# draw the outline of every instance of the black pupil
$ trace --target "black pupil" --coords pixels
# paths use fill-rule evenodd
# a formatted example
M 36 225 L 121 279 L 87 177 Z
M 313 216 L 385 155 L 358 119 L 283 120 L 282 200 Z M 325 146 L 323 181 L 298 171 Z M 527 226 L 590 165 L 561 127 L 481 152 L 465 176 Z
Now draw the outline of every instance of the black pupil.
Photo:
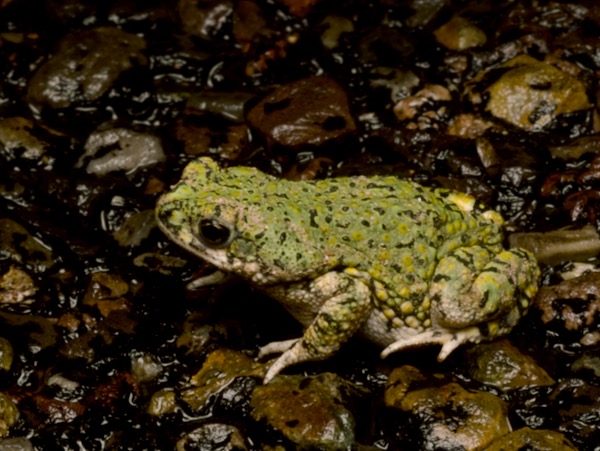
M 229 229 L 223 225 L 214 220 L 210 219 L 205 219 L 200 222 L 200 232 L 205 241 L 209 244 L 218 245 L 222 245 L 228 241 L 231 233 Z

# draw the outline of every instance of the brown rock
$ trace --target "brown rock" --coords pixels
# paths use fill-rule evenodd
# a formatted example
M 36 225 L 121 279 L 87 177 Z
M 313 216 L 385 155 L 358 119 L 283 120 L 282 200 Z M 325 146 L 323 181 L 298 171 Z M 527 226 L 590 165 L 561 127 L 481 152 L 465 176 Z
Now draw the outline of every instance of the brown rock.
M 493 386 L 505 391 L 532 386 L 544 386 L 553 385 L 554 381 L 543 368 L 538 365 L 532 357 L 523 354 L 506 339 L 502 339 L 489 343 L 483 343 L 468 350 L 468 373 L 474 379 L 484 384 Z
M 476 450 L 483 449 L 494 440 L 510 431 L 506 415 L 508 406 L 501 399 L 489 393 L 473 390 L 467 390 L 453 382 L 440 386 L 427 386 L 427 381 L 422 381 L 423 377 L 417 370 L 406 367 L 395 375 L 394 382 L 386 387 L 386 405 L 403 410 L 411 415 L 422 433 L 420 449 L 455 449 Z M 401 377 L 407 377 L 405 381 L 400 380 Z M 422 388 L 413 388 L 416 384 Z
M 341 450 L 350 449 L 354 442 L 354 419 L 351 413 L 344 405 L 345 393 L 360 391 L 355 386 L 330 373 L 326 373 L 313 377 L 291 376 L 278 376 L 269 383 L 256 388 L 253 393 L 251 403 L 252 410 L 251 414 L 256 420 L 264 421 L 287 437 L 300 449 Z
M 289 9 L 291 13 L 297 16 L 304 16 L 310 12 L 315 4 L 321 0 L 277 0 L 281 3 L 285 4 Z
M 463 17 L 455 16 L 446 23 L 436 30 L 434 32 L 435 37 L 438 42 L 449 49 L 459 51 L 474 47 L 480 46 L 485 44 L 487 39 L 485 33 L 479 28 Z
M 247 119 L 251 126 L 263 135 L 268 144 L 287 146 L 318 145 L 336 139 L 354 132 L 356 127 L 350 112 L 346 93 L 338 83 L 327 77 L 312 77 L 293 82 L 276 89 L 264 98 L 248 112 Z
M 577 448 L 561 433 L 549 430 L 536 430 L 526 427 L 510 433 L 494 441 L 486 450 L 491 451 L 522 450 L 526 449 L 550 451 L 577 450 Z
M 584 84 L 576 78 L 552 65 L 537 60 L 527 55 L 520 55 L 477 76 L 470 84 L 470 98 L 476 104 L 483 100 L 476 92 L 481 90 L 490 96 L 485 109 L 493 115 L 523 129 L 534 131 L 543 129 L 560 115 L 585 110 L 591 107 Z M 495 81 L 487 87 L 478 87 L 479 83 L 483 83 L 487 76 Z
M 587 327 L 597 326 L 597 318 L 600 311 L 600 272 L 589 272 L 579 277 L 564 281 L 557 285 L 541 288 L 537 296 L 535 306 L 542 311 L 542 320 L 546 323 L 555 320 L 561 320 L 566 330 L 580 330 Z

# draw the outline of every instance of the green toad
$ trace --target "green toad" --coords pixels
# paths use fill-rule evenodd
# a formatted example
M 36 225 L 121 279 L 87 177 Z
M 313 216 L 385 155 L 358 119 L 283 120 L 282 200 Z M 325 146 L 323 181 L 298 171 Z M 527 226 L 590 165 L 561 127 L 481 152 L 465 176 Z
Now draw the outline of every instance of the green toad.
M 178 184 L 158 201 L 156 215 L 161 229 L 176 243 L 222 270 L 236 274 L 283 304 L 306 328 L 302 338 L 267 344 L 260 354 L 282 353 L 266 373 L 265 381 L 269 381 L 284 368 L 295 363 L 328 358 L 356 332 L 384 347 L 382 356 L 410 347 L 433 344 L 442 345 L 438 360 L 444 360 L 459 344 L 497 337 L 510 331 L 530 305 L 538 287 L 539 270 L 533 255 L 522 249 L 503 250 L 502 219 L 498 213 L 478 205 L 471 196 L 442 189 L 429 189 L 412 182 L 389 176 L 336 178 L 314 181 L 285 181 L 248 167 L 221 168 L 212 159 L 204 157 L 188 164 Z

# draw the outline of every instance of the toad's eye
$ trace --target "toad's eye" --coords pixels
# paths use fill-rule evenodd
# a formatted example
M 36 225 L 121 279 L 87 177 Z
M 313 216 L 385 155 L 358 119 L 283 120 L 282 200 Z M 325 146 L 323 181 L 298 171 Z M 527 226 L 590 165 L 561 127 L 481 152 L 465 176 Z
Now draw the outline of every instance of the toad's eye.
M 229 246 L 235 237 L 235 234 L 232 226 L 214 218 L 206 219 L 201 220 L 198 226 L 197 238 L 206 246 L 212 248 L 223 248 Z

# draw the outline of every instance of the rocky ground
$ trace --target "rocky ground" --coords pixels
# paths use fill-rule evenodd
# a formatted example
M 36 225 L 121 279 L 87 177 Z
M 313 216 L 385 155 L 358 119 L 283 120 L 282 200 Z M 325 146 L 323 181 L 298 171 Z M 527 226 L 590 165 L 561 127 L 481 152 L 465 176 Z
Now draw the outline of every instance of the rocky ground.
M 421 449 L 454 450 L 500 449 L 595 450 L 600 445 L 600 275 L 596 258 L 600 250 L 600 117 L 598 113 L 600 61 L 600 7 L 596 1 L 374 1 L 282 0 L 109 2 L 4 0 L 0 6 L 0 449 L 23 450 L 176 449 L 180 450 L 325 449 Z M 199 155 L 211 155 L 226 165 L 250 165 L 287 179 L 307 179 L 359 174 L 389 174 L 468 192 L 502 213 L 507 221 L 507 244 L 533 249 L 542 265 L 544 279 L 534 306 L 508 338 L 460 349 L 440 365 L 434 348 L 403 352 L 381 361 L 377 347 L 355 338 L 330 360 L 295 366 L 265 385 L 261 383 L 267 362 L 255 359 L 260 345 L 298 336 L 302 329 L 275 303 L 239 281 L 197 290 L 186 290 L 187 283 L 214 270 L 168 241 L 155 227 L 153 208 L 158 196 L 177 180 L 185 164 Z

